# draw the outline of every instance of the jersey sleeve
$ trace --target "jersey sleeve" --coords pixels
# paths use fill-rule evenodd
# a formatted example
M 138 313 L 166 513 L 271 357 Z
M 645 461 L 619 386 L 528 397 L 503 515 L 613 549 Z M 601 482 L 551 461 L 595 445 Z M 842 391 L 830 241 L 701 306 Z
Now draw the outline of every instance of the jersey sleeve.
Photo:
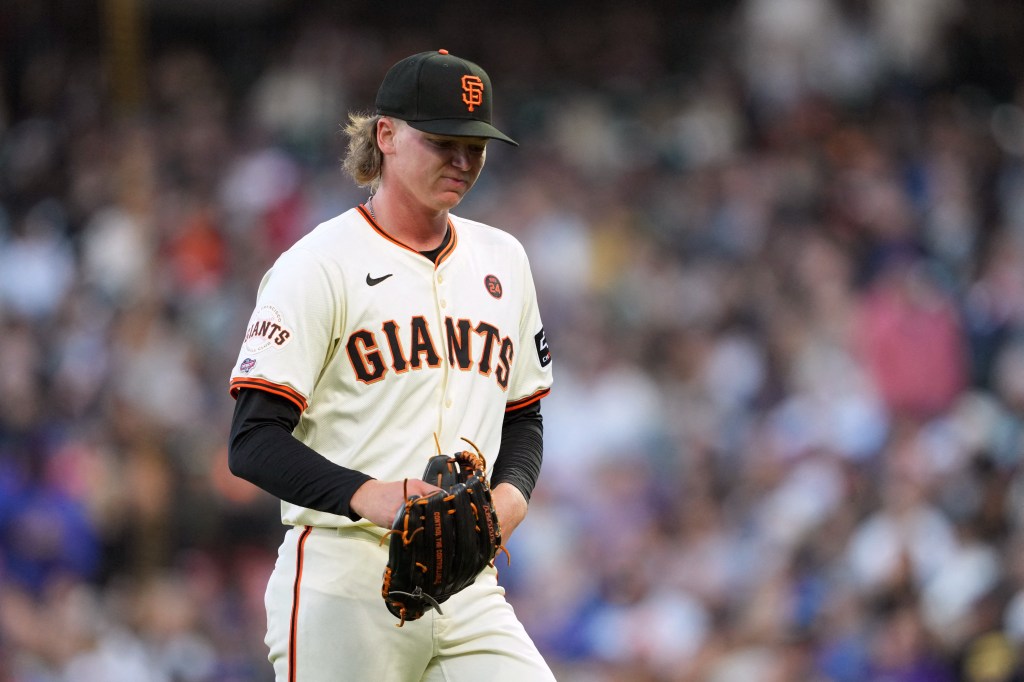
M 332 276 L 329 265 L 309 249 L 293 248 L 283 254 L 264 277 L 259 287 L 256 304 L 245 330 L 241 347 L 230 377 L 230 393 L 236 397 L 241 388 L 252 388 L 266 391 L 285 398 L 304 410 L 334 342 L 339 314 L 341 277 Z
M 510 382 L 509 399 L 506 405 L 506 411 L 516 410 L 536 402 L 549 393 L 553 382 L 552 357 L 541 318 L 535 285 L 528 259 L 523 251 L 521 280 L 524 286 L 519 335 L 519 356 L 514 363 Z

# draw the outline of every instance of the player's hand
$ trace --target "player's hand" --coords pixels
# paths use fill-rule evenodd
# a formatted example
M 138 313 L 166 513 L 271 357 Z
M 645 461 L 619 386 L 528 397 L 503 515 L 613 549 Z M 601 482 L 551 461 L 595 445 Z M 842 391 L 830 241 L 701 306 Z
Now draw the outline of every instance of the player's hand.
M 369 480 L 359 487 L 353 495 L 350 502 L 351 509 L 364 518 L 381 527 L 390 529 L 398 510 L 406 502 L 406 496 L 425 496 L 441 489 L 420 479 L 409 479 L 402 481 L 383 482 L 378 480 Z

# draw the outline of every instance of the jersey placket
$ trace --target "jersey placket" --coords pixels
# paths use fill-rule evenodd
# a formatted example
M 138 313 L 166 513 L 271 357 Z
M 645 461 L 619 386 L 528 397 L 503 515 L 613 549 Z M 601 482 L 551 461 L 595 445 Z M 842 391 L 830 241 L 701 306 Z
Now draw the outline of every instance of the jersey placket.
M 451 288 L 446 273 L 448 269 L 449 258 L 445 258 L 440 263 L 436 264 L 431 274 L 436 316 L 435 320 L 436 328 L 440 331 L 439 338 L 445 339 L 445 317 L 450 314 L 451 298 Z M 442 370 L 440 374 L 438 419 L 436 431 L 440 439 L 442 434 L 446 416 L 453 405 L 453 399 L 449 392 L 449 380 L 452 367 L 449 344 L 442 340 L 440 351 L 442 359 Z

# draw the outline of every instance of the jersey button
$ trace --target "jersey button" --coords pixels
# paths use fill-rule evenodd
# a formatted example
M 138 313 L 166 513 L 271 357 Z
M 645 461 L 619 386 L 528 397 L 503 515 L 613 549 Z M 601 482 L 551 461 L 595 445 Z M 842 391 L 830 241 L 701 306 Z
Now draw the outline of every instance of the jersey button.
M 443 283 L 444 279 L 443 275 L 438 273 L 437 278 L 438 283 Z
M 443 298 L 440 302 L 440 307 L 442 308 L 446 308 L 446 300 L 444 299 Z
M 451 408 L 452 406 L 452 401 L 449 397 L 445 402 L 445 407 L 447 408 Z

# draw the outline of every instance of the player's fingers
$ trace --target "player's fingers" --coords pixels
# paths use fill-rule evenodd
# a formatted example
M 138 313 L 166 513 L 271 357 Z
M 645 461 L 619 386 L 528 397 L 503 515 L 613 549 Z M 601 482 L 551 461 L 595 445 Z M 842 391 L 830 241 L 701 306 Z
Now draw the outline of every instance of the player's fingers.
M 441 489 L 417 478 L 403 481 L 384 482 L 375 480 L 368 481 L 356 491 L 350 503 L 354 511 L 364 518 L 382 527 L 390 528 L 398 509 L 405 504 L 407 497 L 426 496 Z
M 416 479 L 409 479 L 407 483 L 407 490 L 409 495 L 415 495 L 424 496 L 442 490 L 438 486 L 428 483 L 428 482 Z

